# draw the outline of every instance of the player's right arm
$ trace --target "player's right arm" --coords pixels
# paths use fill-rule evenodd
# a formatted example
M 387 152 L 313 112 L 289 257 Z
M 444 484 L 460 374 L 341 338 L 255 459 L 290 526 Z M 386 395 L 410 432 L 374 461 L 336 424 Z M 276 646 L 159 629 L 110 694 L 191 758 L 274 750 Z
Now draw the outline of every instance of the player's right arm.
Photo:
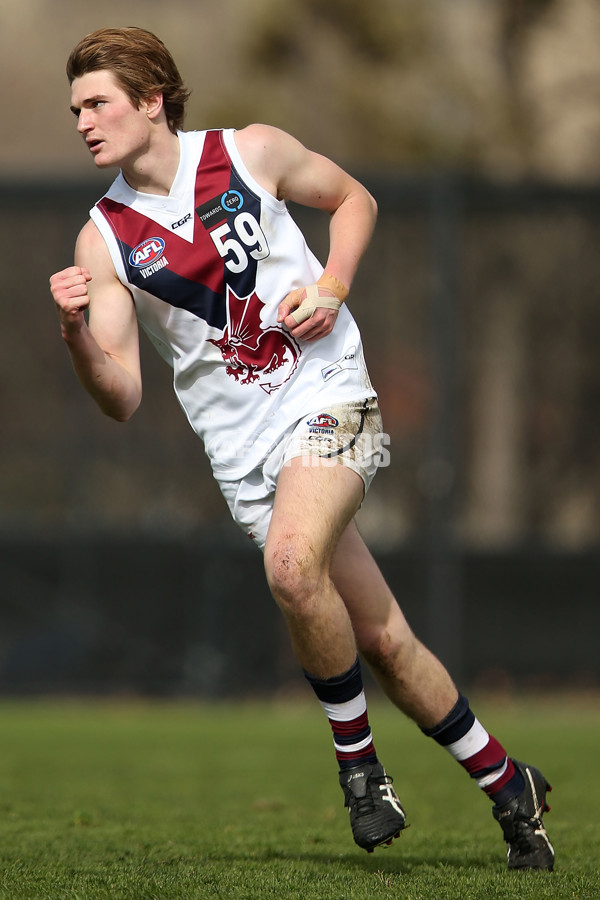
M 62 336 L 67 346 L 78 379 L 105 414 L 119 421 L 127 421 L 141 403 L 142 387 L 137 320 L 132 295 L 118 279 L 105 242 L 91 219 L 80 232 L 75 249 L 75 265 L 53 275 L 49 281 L 60 322 Z

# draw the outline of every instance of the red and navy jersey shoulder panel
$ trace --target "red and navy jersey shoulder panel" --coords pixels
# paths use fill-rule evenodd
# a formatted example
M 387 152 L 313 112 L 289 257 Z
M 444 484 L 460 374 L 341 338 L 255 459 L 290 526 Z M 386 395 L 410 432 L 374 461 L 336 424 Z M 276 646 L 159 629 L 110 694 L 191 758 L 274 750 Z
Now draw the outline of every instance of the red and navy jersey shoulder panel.
M 195 198 L 196 215 L 202 226 L 209 234 L 218 230 L 227 230 L 240 213 L 243 217 L 252 216 L 251 221 L 261 223 L 261 200 L 242 179 L 235 169 L 224 144 L 222 129 L 207 132 L 202 156 L 196 179 Z M 246 265 L 239 271 L 234 271 L 225 262 L 224 281 L 238 296 L 248 296 L 256 287 L 257 258 L 250 252 L 246 260 Z
M 128 282 L 175 307 L 186 309 L 216 328 L 223 328 L 226 321 L 225 297 L 228 285 L 238 296 L 248 296 L 255 289 L 258 260 L 255 253 L 243 251 L 243 265 L 236 265 L 228 256 L 228 247 L 237 244 L 233 239 L 227 244 L 227 235 L 234 232 L 234 221 L 243 211 L 245 231 L 241 238 L 248 239 L 247 223 L 260 222 L 261 202 L 237 174 L 223 144 L 221 131 L 210 131 L 206 134 L 200 162 L 196 172 L 194 190 L 194 226 L 193 243 L 180 237 L 177 233 L 127 205 L 107 196 L 101 199 L 97 206 L 109 224 L 115 236 Z
M 115 235 L 128 283 L 175 307 L 185 309 L 204 320 L 210 325 L 220 329 L 224 328 L 226 321 L 226 312 L 223 301 L 223 284 L 222 273 L 215 267 L 204 267 L 205 271 L 199 272 L 195 260 L 201 258 L 194 240 L 194 247 L 154 221 L 123 204 L 108 198 L 103 198 L 97 205 L 109 223 Z M 206 247 L 209 252 L 214 248 Z
M 196 176 L 195 189 L 195 202 L 196 212 L 201 207 L 205 213 L 210 212 L 213 200 L 218 201 L 230 186 L 230 178 L 231 162 L 223 144 L 221 130 L 213 130 L 206 132 L 202 153 Z M 209 226 L 216 224 L 210 215 L 205 221 Z

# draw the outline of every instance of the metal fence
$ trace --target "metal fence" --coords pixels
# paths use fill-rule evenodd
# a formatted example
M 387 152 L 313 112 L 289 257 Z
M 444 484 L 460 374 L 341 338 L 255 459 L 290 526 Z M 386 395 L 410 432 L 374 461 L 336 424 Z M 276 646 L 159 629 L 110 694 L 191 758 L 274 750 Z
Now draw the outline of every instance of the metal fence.
M 379 201 L 380 222 L 350 297 L 389 434 L 390 465 L 380 470 L 359 517 L 361 530 L 375 551 L 414 627 L 461 678 L 581 683 L 598 680 L 600 670 L 590 637 L 598 632 L 598 585 L 600 521 L 600 437 L 598 424 L 600 305 L 600 188 L 491 183 L 457 175 L 410 177 L 379 173 L 364 179 Z M 104 184 L 0 183 L 0 235 L 3 256 L 0 403 L 3 420 L 0 477 L 0 689 L 193 690 L 214 696 L 246 689 L 274 690 L 296 677 L 286 637 L 266 591 L 259 559 L 230 522 L 199 445 L 173 399 L 169 371 L 143 343 L 145 399 L 134 419 L 124 427 L 101 416 L 77 384 L 59 336 L 48 288 L 49 274 L 71 263 L 74 239 Z M 326 252 L 327 224 L 317 213 L 293 210 L 318 256 Z

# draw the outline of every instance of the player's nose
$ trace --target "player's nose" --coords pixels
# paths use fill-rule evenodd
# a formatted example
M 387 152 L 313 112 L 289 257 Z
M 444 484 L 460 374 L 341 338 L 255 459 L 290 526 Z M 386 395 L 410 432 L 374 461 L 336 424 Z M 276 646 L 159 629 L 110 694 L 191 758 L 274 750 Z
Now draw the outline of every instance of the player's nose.
M 90 130 L 92 126 L 91 118 L 86 110 L 82 109 L 79 113 L 78 117 L 77 126 L 77 130 L 82 134 Z

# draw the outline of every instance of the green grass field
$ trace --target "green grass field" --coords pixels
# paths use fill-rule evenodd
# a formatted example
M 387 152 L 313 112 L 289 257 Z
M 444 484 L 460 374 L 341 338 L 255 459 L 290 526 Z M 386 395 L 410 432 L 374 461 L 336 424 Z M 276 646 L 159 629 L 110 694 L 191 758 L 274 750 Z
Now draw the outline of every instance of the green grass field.
M 600 897 L 600 817 L 598 799 L 600 716 L 598 697 L 572 697 L 472 702 L 476 713 L 516 756 L 539 765 L 554 785 L 547 825 L 557 853 L 555 873 L 508 873 L 501 833 L 491 814 L 491 805 L 450 757 L 386 704 L 371 704 L 371 720 L 380 757 L 393 775 L 411 825 L 392 846 L 368 855 L 353 845 L 339 787 L 329 728 L 318 706 L 304 701 L 209 706 L 190 703 L 7 701 L 0 704 L 0 898 L 50 898 L 132 900 L 204 898 L 304 898 L 308 900 L 394 898 L 405 900 L 467 900 L 502 898 L 591 900 Z

